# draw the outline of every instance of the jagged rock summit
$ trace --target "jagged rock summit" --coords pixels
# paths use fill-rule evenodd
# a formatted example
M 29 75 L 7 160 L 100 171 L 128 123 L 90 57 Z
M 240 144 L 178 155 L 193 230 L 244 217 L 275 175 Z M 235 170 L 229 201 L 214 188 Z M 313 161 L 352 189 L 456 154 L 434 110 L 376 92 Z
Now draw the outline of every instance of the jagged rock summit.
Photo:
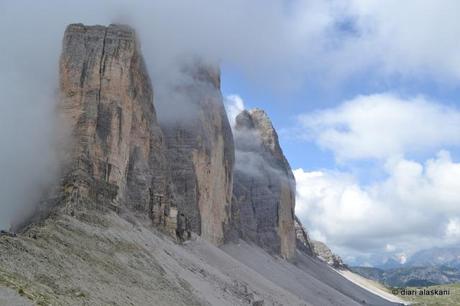
M 313 246 L 313 249 L 314 255 L 331 266 L 338 269 L 348 269 L 348 268 L 344 263 L 340 256 L 337 255 L 333 253 L 329 247 L 324 243 L 320 241 L 313 240 L 311 242 Z
M 277 134 L 265 111 L 258 109 L 248 111 L 243 111 L 236 118 L 234 134 L 236 153 L 236 161 L 234 175 L 234 186 L 232 208 L 233 226 L 238 236 L 242 238 L 256 243 L 270 252 L 289 259 L 294 257 L 296 246 L 296 238 L 294 222 L 295 198 L 295 180 L 290 167 L 279 145 Z
M 215 66 L 194 60 L 182 66 L 181 77 L 189 81 L 177 84 L 174 94 L 186 102 L 184 108 L 193 110 L 188 114 L 183 115 L 177 120 L 169 120 L 161 124 L 165 136 L 168 155 L 171 167 L 172 178 L 181 199 L 178 203 L 178 207 L 190 224 L 192 230 L 213 243 L 219 245 L 224 242 L 224 232 L 229 223 L 234 161 L 234 147 L 232 131 L 226 114 L 220 89 L 220 71 Z

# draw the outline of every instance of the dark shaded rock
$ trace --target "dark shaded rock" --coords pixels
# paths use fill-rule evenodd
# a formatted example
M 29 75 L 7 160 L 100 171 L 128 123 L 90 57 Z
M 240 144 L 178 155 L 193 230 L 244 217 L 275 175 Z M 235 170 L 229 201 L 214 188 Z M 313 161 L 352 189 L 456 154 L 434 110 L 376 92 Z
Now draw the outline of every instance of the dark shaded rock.
M 232 225 L 228 235 L 229 239 L 239 237 L 256 243 L 273 254 L 278 254 L 285 258 L 291 258 L 295 255 L 296 239 L 294 224 L 295 194 L 295 180 L 290 167 L 279 145 L 277 134 L 272 125 L 270 120 L 265 112 L 259 109 L 244 111 L 237 116 L 234 133 L 236 152 L 236 161 L 234 175 L 234 184 L 232 208 Z
M 224 230 L 227 226 L 229 219 L 232 188 L 232 176 L 234 160 L 234 149 L 232 133 L 223 104 L 220 89 L 220 72 L 214 66 L 205 64 L 199 61 L 193 61 L 183 66 L 179 80 L 186 79 L 182 83 L 178 83 L 170 97 L 175 98 L 180 97 L 180 103 L 189 113 L 175 120 L 169 120 L 161 124 L 165 135 L 173 182 L 180 198 L 177 203 L 179 214 L 184 214 L 191 230 L 214 244 L 222 244 L 224 239 Z

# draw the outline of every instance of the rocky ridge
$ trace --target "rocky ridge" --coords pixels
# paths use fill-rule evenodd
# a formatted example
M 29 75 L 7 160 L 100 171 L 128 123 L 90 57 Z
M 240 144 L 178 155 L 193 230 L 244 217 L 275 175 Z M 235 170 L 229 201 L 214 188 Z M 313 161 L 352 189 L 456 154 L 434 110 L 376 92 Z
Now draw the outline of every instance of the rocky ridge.
M 342 259 L 338 255 L 334 254 L 326 244 L 322 242 L 313 240 L 312 242 L 313 250 L 314 255 L 331 266 L 338 269 L 348 269 L 348 268 L 344 263 Z

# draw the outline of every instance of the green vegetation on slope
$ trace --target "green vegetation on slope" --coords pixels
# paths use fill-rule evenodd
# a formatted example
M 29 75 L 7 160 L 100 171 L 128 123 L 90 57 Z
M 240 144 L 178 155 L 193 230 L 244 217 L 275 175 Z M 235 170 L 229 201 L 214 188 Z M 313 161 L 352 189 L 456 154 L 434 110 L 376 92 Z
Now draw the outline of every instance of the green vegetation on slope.
M 456 306 L 460 305 L 460 283 L 455 284 L 451 284 L 423 287 L 408 287 L 399 289 L 397 296 L 406 300 L 414 303 L 414 305 L 445 306 Z M 422 289 L 425 292 L 434 290 L 443 291 L 448 290 L 449 294 L 437 295 L 424 295 L 420 294 Z M 409 293 L 417 292 L 419 294 L 409 294 Z

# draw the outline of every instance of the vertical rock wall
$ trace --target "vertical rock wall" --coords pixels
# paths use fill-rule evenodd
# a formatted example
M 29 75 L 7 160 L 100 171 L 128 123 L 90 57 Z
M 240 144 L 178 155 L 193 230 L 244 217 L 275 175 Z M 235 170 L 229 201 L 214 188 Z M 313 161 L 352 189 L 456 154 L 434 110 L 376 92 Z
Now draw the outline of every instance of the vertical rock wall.
M 71 135 L 66 158 L 66 174 L 64 180 L 64 194 L 68 197 L 67 208 L 72 214 L 77 213 L 86 205 L 94 205 L 98 208 L 110 207 L 116 210 L 121 204 L 152 214 L 152 218 L 158 222 L 166 219 L 153 216 L 154 212 L 164 214 L 169 209 L 171 188 L 163 136 L 158 124 L 153 104 L 153 94 L 150 80 L 146 70 L 135 33 L 131 28 L 122 25 L 98 26 L 85 26 L 81 24 L 68 25 L 65 32 L 60 63 L 60 97 L 59 111 L 62 120 Z
M 183 67 L 182 74 L 188 81 L 178 85 L 175 93 L 181 95 L 187 109 L 193 110 L 190 114 L 179 116 L 180 120 L 162 124 L 162 128 L 165 134 L 172 174 L 172 178 L 178 194 L 178 213 L 184 215 L 192 230 L 214 244 L 222 244 L 224 240 L 224 229 L 229 221 L 230 208 L 232 189 L 232 176 L 234 160 L 234 150 L 232 133 L 223 104 L 220 89 L 220 72 L 214 67 L 198 62 L 193 63 Z
M 183 66 L 180 80 L 169 94 L 181 96 L 190 113 L 185 116 L 178 116 L 179 120 L 163 122 L 160 130 L 153 105 L 153 90 L 139 48 L 139 44 L 133 30 L 127 26 L 113 25 L 107 27 L 76 24 L 68 27 L 65 33 L 60 64 L 61 97 L 60 112 L 71 133 L 64 183 L 64 194 L 68 199 L 66 207 L 72 215 L 88 205 L 116 210 L 125 206 L 149 214 L 154 224 L 166 226 L 170 232 L 192 230 L 214 244 L 224 243 L 224 233 L 228 229 L 232 210 L 234 227 L 240 237 L 257 242 L 265 248 L 290 259 L 294 254 L 296 239 L 294 225 L 295 183 L 292 173 L 279 145 L 277 135 L 264 111 L 258 110 L 242 113 L 237 119 L 237 161 L 234 185 L 233 174 L 235 151 L 232 132 L 223 105 L 220 89 L 220 72 L 213 66 L 197 60 Z
M 265 112 L 258 109 L 244 111 L 237 116 L 234 134 L 235 139 L 236 155 L 232 209 L 232 230 L 244 239 L 255 242 L 272 253 L 278 254 L 285 258 L 291 258 L 295 255 L 296 237 L 294 223 L 295 195 L 295 180 L 290 167 L 278 143 L 278 136 Z

